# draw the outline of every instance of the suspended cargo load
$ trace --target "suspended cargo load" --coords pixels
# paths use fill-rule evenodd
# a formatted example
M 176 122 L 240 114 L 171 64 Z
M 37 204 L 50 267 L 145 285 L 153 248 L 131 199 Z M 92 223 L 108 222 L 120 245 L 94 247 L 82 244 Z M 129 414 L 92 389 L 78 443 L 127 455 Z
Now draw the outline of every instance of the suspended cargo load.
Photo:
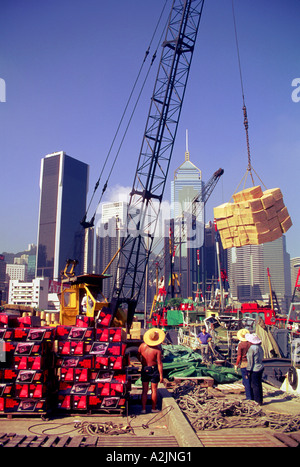
M 270 189 L 262 191 L 261 186 L 253 186 L 253 187 L 243 190 L 233 195 L 233 202 L 225 203 L 214 208 L 214 215 L 224 249 L 249 245 L 256 245 L 271 242 L 281 237 L 292 225 L 292 220 L 284 203 L 282 194 L 279 188 Z

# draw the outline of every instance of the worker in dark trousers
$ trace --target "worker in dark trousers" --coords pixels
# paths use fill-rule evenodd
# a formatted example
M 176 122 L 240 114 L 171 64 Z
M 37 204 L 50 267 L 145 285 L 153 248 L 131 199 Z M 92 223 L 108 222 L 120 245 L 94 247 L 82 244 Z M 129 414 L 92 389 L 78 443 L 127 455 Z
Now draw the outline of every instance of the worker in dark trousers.
M 158 383 L 163 381 L 163 373 L 162 352 L 161 345 L 165 338 L 165 334 L 163 330 L 158 328 L 152 328 L 145 332 L 143 339 L 145 341 L 139 346 L 138 355 L 141 362 L 142 363 L 141 378 L 143 390 L 142 391 L 142 413 L 146 413 L 147 394 L 149 387 L 149 383 L 151 383 L 151 390 L 152 412 L 158 412 L 157 406 L 157 393 Z
M 252 400 L 256 401 L 259 405 L 263 405 L 263 397 L 262 378 L 264 367 L 262 362 L 263 360 L 264 354 L 263 350 L 261 346 L 261 341 L 257 335 L 249 333 L 245 335 L 246 340 L 251 344 L 247 353 L 247 368 L 249 376 L 251 391 L 251 396 Z
M 212 338 L 211 334 L 208 333 L 205 326 L 203 326 L 201 332 L 196 336 L 200 344 L 200 350 L 203 364 L 204 363 L 209 363 L 209 359 L 212 342 Z

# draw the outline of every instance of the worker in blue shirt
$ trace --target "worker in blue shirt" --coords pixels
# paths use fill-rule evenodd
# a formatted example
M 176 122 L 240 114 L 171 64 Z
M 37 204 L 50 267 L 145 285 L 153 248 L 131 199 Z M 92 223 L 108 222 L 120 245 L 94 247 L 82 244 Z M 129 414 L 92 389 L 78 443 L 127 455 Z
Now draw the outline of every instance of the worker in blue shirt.
M 197 336 L 197 338 L 200 344 L 200 350 L 202 359 L 202 363 L 209 363 L 210 345 L 211 340 L 212 342 L 212 337 L 207 331 L 205 326 L 203 326 L 201 331 Z

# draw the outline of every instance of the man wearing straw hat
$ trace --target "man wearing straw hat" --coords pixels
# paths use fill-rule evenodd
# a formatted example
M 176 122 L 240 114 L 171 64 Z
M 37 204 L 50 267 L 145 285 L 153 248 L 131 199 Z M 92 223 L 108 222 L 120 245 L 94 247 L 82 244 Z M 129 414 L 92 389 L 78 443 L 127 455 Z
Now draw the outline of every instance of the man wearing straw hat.
M 148 394 L 149 384 L 151 381 L 151 390 L 152 412 L 158 412 L 156 407 L 157 403 L 157 391 L 158 383 L 163 381 L 163 373 L 162 354 L 161 345 L 165 338 L 165 334 L 164 331 L 158 328 L 152 328 L 145 332 L 143 339 L 145 341 L 139 346 L 138 355 L 142 365 L 141 377 L 143 389 L 142 394 L 142 413 L 146 413 L 147 394 Z
M 237 352 L 237 357 L 235 367 L 236 370 L 240 366 L 242 377 L 242 381 L 245 389 L 246 399 L 251 401 L 252 397 L 250 382 L 247 367 L 247 353 L 251 345 L 244 336 L 249 333 L 249 329 L 243 328 L 245 329 L 240 329 L 237 333 L 237 337 L 239 341 Z

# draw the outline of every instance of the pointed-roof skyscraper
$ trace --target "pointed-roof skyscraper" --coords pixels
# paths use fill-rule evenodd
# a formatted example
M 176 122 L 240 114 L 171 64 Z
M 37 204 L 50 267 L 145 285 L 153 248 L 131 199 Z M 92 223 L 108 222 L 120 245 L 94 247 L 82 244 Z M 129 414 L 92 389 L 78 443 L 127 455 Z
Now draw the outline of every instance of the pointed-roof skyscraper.
M 190 154 L 188 144 L 188 131 L 186 131 L 186 142 L 185 161 L 174 171 L 174 178 L 171 182 L 171 216 L 174 220 L 174 231 L 172 234 L 174 238 L 174 246 L 176 249 L 176 257 L 174 263 L 174 271 L 178 272 L 181 288 L 181 293 L 183 297 L 188 297 L 192 296 L 193 288 L 193 283 L 196 279 L 196 273 L 197 249 L 201 247 L 203 243 L 204 231 L 204 209 L 197 209 L 196 219 L 197 229 L 191 232 L 192 225 L 191 218 L 193 202 L 196 197 L 201 203 L 204 184 L 202 180 L 202 172 L 190 159 Z M 169 267 L 166 263 L 166 271 Z

